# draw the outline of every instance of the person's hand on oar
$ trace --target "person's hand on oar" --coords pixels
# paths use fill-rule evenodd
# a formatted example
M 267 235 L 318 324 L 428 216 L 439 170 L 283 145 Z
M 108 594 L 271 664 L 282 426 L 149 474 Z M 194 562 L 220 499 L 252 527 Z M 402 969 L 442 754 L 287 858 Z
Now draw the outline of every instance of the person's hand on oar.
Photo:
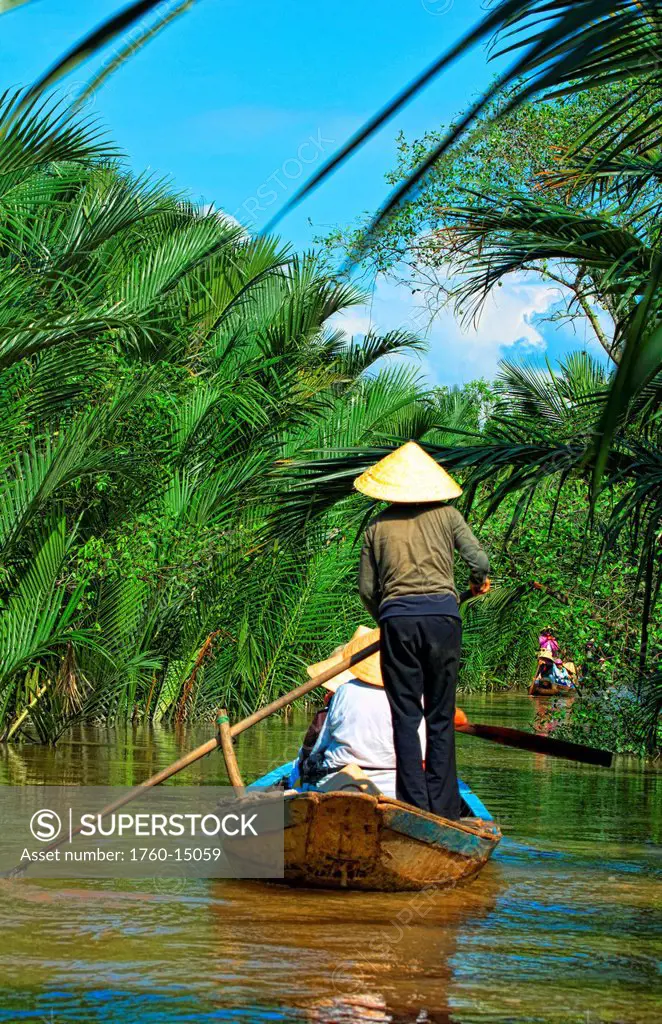
M 455 729 L 458 730 L 464 726 L 470 724 L 467 716 L 463 709 L 456 707 L 455 711 L 454 720 Z

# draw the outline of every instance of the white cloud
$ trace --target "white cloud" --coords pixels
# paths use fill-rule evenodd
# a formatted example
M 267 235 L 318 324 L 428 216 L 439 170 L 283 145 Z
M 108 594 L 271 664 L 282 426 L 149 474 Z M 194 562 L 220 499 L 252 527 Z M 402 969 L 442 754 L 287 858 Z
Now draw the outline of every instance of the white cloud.
M 362 334 L 372 325 L 378 332 L 401 327 L 428 339 L 429 351 L 422 367 L 432 383 L 460 384 L 479 377 L 493 378 L 496 372 L 499 360 L 505 356 L 524 356 L 543 353 L 546 348 L 545 338 L 534 322 L 535 318 L 549 311 L 559 300 L 558 289 L 524 276 L 514 276 L 488 298 L 477 326 L 462 327 L 449 308 L 442 310 L 431 322 L 420 292 L 412 295 L 410 289 L 379 278 L 370 307 L 355 308 L 336 318 L 337 325 L 354 334 Z
M 205 203 L 200 205 L 199 210 L 200 214 L 206 217 L 213 214 L 219 222 L 226 224 L 232 228 L 239 228 L 247 242 L 248 236 L 243 226 L 236 217 L 217 207 L 215 202 Z
M 333 318 L 333 326 L 341 328 L 349 337 L 358 335 L 361 336 L 367 334 L 370 329 L 371 325 L 370 317 L 368 312 L 362 313 L 356 311 L 366 307 L 350 307 L 347 311 Z

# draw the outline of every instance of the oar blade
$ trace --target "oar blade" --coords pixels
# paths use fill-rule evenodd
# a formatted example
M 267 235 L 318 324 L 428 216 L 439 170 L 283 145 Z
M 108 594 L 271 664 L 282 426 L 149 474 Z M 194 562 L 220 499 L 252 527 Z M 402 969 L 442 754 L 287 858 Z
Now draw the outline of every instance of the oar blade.
M 574 761 L 611 768 L 613 754 L 609 751 L 510 728 L 483 724 L 471 723 L 465 726 L 459 727 L 457 731 L 472 735 L 507 746 Z

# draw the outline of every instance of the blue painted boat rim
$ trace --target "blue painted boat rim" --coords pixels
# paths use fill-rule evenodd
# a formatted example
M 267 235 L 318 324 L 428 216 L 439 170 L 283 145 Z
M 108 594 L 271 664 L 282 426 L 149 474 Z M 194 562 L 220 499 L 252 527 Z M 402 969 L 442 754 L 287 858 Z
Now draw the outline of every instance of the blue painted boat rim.
M 406 805 L 398 804 L 387 809 L 384 813 L 384 822 L 389 829 L 406 837 L 431 846 L 440 847 L 462 856 L 480 856 L 485 842 L 494 843 L 498 837 L 492 831 L 480 828 L 482 822 L 473 826 L 463 821 L 450 822 L 427 813 L 418 811 L 414 813 Z
M 283 779 L 289 777 L 296 761 L 290 761 L 274 769 L 252 782 L 247 788 L 249 790 L 276 786 L 283 781 Z
M 459 788 L 461 797 L 469 808 L 473 817 L 486 821 L 492 822 L 493 818 L 481 800 L 463 780 L 459 779 Z

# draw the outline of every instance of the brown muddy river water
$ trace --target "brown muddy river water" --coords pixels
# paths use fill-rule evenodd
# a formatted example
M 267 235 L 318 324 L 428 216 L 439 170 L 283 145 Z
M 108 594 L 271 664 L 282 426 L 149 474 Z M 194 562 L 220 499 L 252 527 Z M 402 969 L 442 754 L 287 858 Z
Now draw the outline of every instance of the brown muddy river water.
M 31 879 L 0 883 L 0 1022 L 187 1024 L 194 1022 L 398 1022 L 557 1022 L 641 1024 L 662 1021 L 662 770 L 624 759 L 612 771 L 561 762 L 460 736 L 459 771 L 500 822 L 505 837 L 492 862 L 477 880 L 465 887 L 426 896 L 315 892 L 250 881 L 50 881 Z M 0 784 L 62 783 L 128 785 L 141 780 L 208 737 L 209 731 L 110 731 L 86 729 L 68 736 L 55 751 L 31 746 L 0 748 Z M 251 779 L 295 754 L 307 716 L 269 721 L 241 737 L 236 748 L 245 777 Z M 530 697 L 506 696 L 464 698 L 461 703 L 474 720 L 516 725 L 531 722 L 535 707 Z M 226 784 L 220 755 L 213 755 L 178 778 L 183 782 Z

